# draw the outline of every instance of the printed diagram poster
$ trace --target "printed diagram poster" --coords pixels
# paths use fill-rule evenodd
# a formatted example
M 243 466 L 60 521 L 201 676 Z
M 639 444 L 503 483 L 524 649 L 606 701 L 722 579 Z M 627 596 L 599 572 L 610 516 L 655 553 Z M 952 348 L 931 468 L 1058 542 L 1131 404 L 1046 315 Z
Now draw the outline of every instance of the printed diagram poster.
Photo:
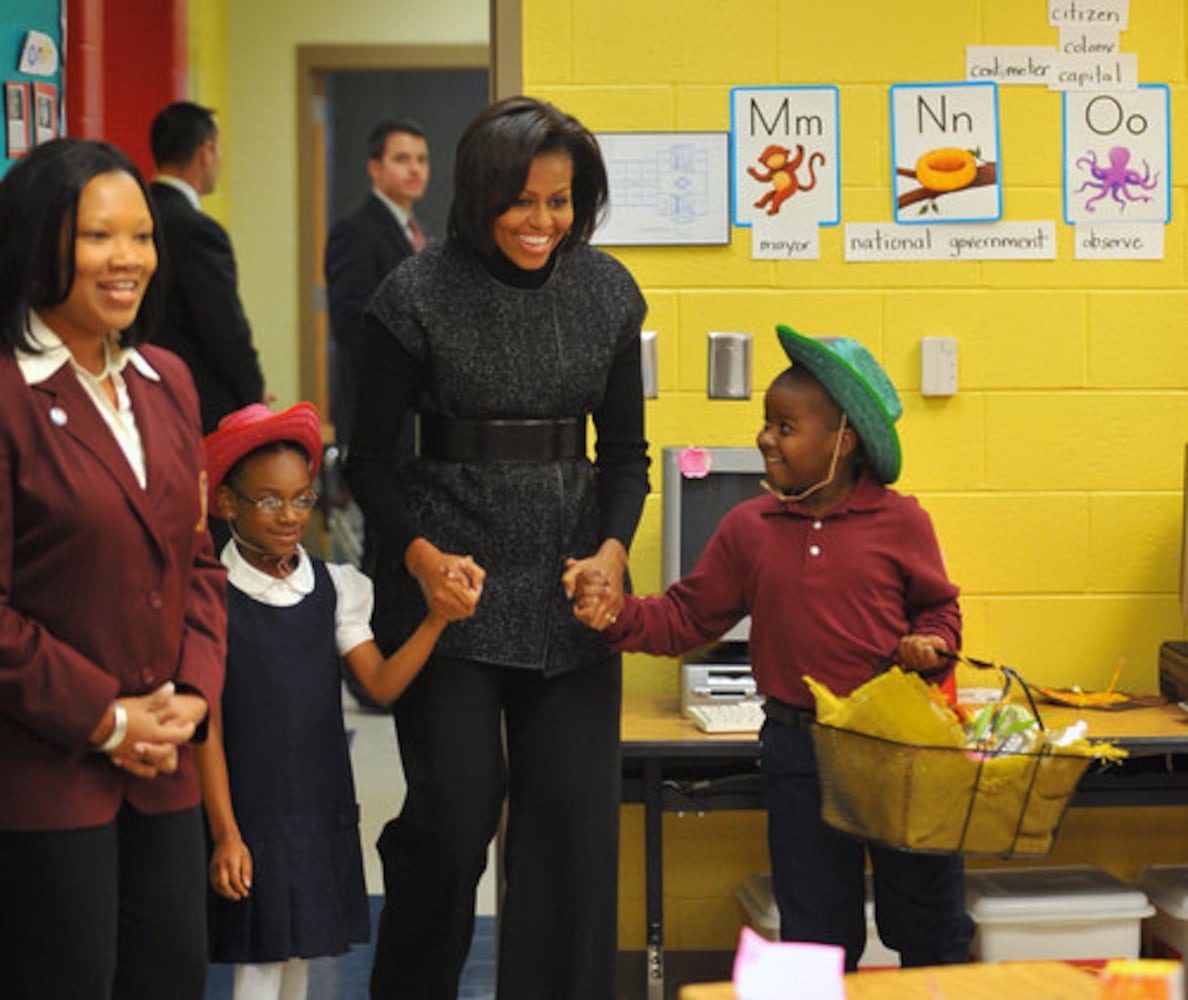
M 824 225 L 836 225 L 840 220 L 840 197 L 838 89 L 831 86 L 786 86 L 731 89 L 731 124 L 734 226 L 749 227 L 757 223 L 769 229 L 786 227 L 789 231 Z
M 1171 161 L 1170 136 L 1170 91 L 1166 85 L 1148 84 L 1131 91 L 1098 92 L 1066 92 L 1063 96 L 1064 139 L 1064 196 L 1065 218 L 1069 224 L 1116 222 L 1169 222 L 1171 215 L 1170 179 Z
M 1003 213 L 997 85 L 992 82 L 899 84 L 890 88 L 892 131 L 892 160 L 895 221 L 902 224 L 946 222 L 968 223 L 998 221 Z
M 609 195 L 608 213 L 595 233 L 593 243 L 604 245 L 701 245 L 729 243 L 728 166 L 728 137 L 725 132 L 691 133 L 599 133 L 597 137 L 607 168 Z

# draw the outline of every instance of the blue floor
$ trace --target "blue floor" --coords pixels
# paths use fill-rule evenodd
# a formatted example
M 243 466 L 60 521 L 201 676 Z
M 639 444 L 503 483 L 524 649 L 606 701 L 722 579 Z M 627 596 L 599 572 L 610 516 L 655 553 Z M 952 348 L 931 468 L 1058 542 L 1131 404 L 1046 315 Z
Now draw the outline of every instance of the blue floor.
M 371 944 L 357 946 L 344 956 L 314 960 L 310 965 L 309 1000 L 367 1000 L 372 953 Z M 494 1000 L 495 973 L 494 916 L 476 917 L 475 933 L 470 953 L 463 972 L 457 1000 Z M 231 1000 L 231 967 L 224 965 L 212 965 L 205 1000 Z M 373 941 L 381 902 L 380 897 L 374 895 L 371 899 Z

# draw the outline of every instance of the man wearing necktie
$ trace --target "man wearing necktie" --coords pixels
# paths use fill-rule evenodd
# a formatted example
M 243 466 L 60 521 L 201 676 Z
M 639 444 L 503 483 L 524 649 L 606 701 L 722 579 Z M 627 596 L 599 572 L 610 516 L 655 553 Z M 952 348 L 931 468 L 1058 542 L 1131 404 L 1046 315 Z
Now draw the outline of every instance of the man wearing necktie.
M 330 317 L 330 411 L 337 441 L 342 445 L 349 443 L 355 396 L 355 369 L 363 338 L 363 310 L 381 281 L 402 260 L 425 247 L 428 238 L 413 212 L 413 205 L 424 195 L 429 179 L 429 148 L 423 128 L 408 119 L 382 120 L 369 132 L 367 168 L 372 184 L 371 192 L 354 212 L 337 222 L 329 233 L 324 260 Z
M 330 379 L 330 413 L 339 449 L 337 468 L 341 468 L 350 436 L 355 403 L 356 369 L 364 338 L 363 310 L 385 276 L 403 260 L 424 248 L 428 240 L 423 228 L 413 213 L 413 205 L 424 195 L 430 174 L 428 142 L 422 127 L 406 118 L 380 121 L 370 131 L 367 142 L 367 168 L 373 187 L 357 210 L 337 222 L 330 231 L 323 261 L 330 317 L 329 367 Z M 344 488 L 332 489 L 328 481 L 323 491 L 329 504 L 362 518 Z M 377 543 L 373 532 L 363 525 L 361 568 L 370 575 Z M 378 709 L 348 669 L 342 672 L 347 687 L 362 708 Z M 400 450 L 411 453 L 413 436 L 411 419 L 402 436 Z M 336 464 L 328 460 L 322 467 L 328 471 Z

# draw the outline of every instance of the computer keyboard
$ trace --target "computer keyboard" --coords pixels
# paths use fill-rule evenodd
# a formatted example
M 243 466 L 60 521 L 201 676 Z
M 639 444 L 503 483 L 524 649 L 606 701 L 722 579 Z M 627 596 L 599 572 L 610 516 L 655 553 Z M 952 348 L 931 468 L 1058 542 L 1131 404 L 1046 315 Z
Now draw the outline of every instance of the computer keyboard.
M 765 718 L 761 702 L 757 700 L 742 700 L 738 701 L 690 705 L 685 712 L 701 730 L 708 733 L 758 733 Z

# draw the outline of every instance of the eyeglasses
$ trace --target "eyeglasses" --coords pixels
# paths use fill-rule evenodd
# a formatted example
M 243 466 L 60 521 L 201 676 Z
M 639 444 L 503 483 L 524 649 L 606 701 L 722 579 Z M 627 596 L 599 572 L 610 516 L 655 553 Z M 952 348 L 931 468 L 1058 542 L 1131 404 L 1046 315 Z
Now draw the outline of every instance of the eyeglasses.
M 228 485 L 233 494 L 241 500 L 251 505 L 260 512 L 268 516 L 275 516 L 281 513 L 287 505 L 300 514 L 309 513 L 314 509 L 318 501 L 318 495 L 311 491 L 305 492 L 287 501 L 277 495 L 268 495 L 258 498 L 253 498 L 244 494 L 233 486 Z

